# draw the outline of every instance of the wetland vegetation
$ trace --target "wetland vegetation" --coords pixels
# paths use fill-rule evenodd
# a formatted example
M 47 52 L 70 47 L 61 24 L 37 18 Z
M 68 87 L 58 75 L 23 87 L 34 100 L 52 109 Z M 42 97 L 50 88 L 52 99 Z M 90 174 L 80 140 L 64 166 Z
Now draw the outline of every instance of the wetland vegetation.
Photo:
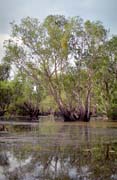
M 61 15 L 49 15 L 41 23 L 38 19 L 27 17 L 21 20 L 20 24 L 16 24 L 15 22 L 11 23 L 11 34 L 10 39 L 4 42 L 5 55 L 0 65 L 0 115 L 16 115 L 29 116 L 31 121 L 37 119 L 39 115 L 55 114 L 61 116 L 66 121 L 90 121 L 91 115 L 95 116 L 104 115 L 112 119 L 117 119 L 117 35 L 111 36 L 100 21 L 93 22 L 89 20 L 85 21 L 79 17 L 73 17 L 67 18 Z M 10 76 L 12 73 L 12 79 Z
M 89 20 L 85 21 L 79 17 L 73 17 L 67 18 L 61 15 L 48 15 L 41 23 L 38 19 L 27 17 L 21 20 L 20 24 L 11 23 L 11 34 L 9 40 L 4 41 L 5 55 L 0 64 L 0 180 L 117 180 L 117 86 L 117 35 L 111 36 L 100 21 L 93 22 Z

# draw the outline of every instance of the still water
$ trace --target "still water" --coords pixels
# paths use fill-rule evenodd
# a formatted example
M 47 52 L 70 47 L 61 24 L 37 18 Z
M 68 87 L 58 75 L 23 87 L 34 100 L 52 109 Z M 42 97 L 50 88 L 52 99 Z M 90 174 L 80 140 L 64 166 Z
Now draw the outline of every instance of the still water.
M 5 132 L 0 132 L 0 180 L 117 180 L 117 123 L 101 120 L 94 120 L 88 123 L 79 122 L 75 123 L 71 123 L 57 122 L 53 120 L 42 120 L 38 123 L 25 123 L 19 122 L 15 123 L 11 122 L 5 124 L 7 131 Z

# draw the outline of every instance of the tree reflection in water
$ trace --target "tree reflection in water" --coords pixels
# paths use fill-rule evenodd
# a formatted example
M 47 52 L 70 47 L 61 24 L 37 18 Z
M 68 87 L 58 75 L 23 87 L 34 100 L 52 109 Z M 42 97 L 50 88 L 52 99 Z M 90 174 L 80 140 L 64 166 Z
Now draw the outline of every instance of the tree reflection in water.
M 74 146 L 57 146 L 45 149 L 38 150 L 38 144 L 36 147 L 30 146 L 26 144 L 22 145 L 22 144 L 18 145 L 14 145 L 4 152 L 3 159 L 6 157 L 5 161 L 7 160 L 9 163 L 0 164 L 0 171 L 2 174 L 3 179 L 8 180 L 35 180 L 71 180 L 93 180 L 97 179 L 101 180 L 112 179 L 116 179 L 117 177 L 116 170 L 117 172 L 116 163 L 116 143 L 114 144 L 98 144 L 92 147 L 87 149 L 87 146 L 82 145 L 78 147 Z M 108 157 L 106 156 L 108 152 Z M 20 155 L 23 154 L 23 156 Z M 88 146 L 89 148 L 89 143 Z
M 26 138 L 26 141 L 19 141 L 20 137 L 17 143 L 17 139 L 11 143 L 0 143 L 0 180 L 116 180 L 117 178 L 117 142 L 109 139 L 111 134 L 108 129 L 103 131 L 95 129 L 96 128 L 91 129 L 87 124 L 83 125 L 75 126 L 63 124 L 56 127 L 52 126 L 52 127 L 48 125 L 47 127 L 42 127 L 34 132 L 27 132 L 27 137 L 33 134 L 33 143 L 31 138 Z M 104 136 L 108 137 L 108 141 L 104 141 Z M 114 133 L 114 129 L 112 132 Z

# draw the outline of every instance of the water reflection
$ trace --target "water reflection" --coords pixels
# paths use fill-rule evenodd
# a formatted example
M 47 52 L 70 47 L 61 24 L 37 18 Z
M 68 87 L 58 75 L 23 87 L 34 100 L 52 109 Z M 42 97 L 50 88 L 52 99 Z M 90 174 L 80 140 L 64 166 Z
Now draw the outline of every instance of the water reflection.
M 45 150 L 41 149 L 40 152 L 37 148 L 30 145 L 32 144 L 20 144 L 17 150 L 17 145 L 9 146 L 9 150 L 5 150 L 3 155 L 1 151 L 1 154 L 3 157 L 5 163 L 0 164 L 0 171 L 2 179 L 7 180 L 13 179 L 28 180 L 36 180 L 40 179 L 44 180 L 48 179 L 52 180 L 56 179 L 61 180 L 79 180 L 84 179 L 88 180 L 103 179 L 103 180 L 110 179 L 116 179 L 117 176 L 116 171 L 116 147 L 116 143 L 111 144 L 96 145 L 88 149 L 83 145 L 78 146 L 80 147 L 70 146 L 62 146 L 64 147 L 58 146 L 52 147 Z M 108 159 L 107 156 L 107 149 L 108 151 Z M 4 147 L 5 149 L 5 144 Z M 109 145 L 109 150 L 108 148 Z
M 26 129 L 22 128 L 22 131 L 20 131 L 21 126 L 16 128 L 16 126 L 12 127 L 12 133 L 9 132 L 8 136 L 0 138 L 0 180 L 117 180 L 117 144 L 116 137 L 117 133 L 116 129 L 108 128 L 93 127 L 88 124 L 76 124 L 52 123 L 48 122 L 35 126 Z

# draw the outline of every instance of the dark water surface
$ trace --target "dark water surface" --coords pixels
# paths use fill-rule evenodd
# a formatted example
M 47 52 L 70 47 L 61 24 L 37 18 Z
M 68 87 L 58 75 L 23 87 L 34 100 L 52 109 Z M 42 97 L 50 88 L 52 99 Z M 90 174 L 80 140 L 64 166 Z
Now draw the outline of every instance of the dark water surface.
M 15 122 L 17 123 L 9 122 L 4 122 L 6 128 L 7 130 L 3 132 L 0 132 L 0 180 L 117 180 L 117 123 L 102 120 L 92 121 L 88 123 L 79 122 L 73 123 L 55 122 L 54 120 L 50 120 L 46 119 L 41 121 L 40 123 L 29 123 Z M 0 122 L 1 125 L 3 122 Z

